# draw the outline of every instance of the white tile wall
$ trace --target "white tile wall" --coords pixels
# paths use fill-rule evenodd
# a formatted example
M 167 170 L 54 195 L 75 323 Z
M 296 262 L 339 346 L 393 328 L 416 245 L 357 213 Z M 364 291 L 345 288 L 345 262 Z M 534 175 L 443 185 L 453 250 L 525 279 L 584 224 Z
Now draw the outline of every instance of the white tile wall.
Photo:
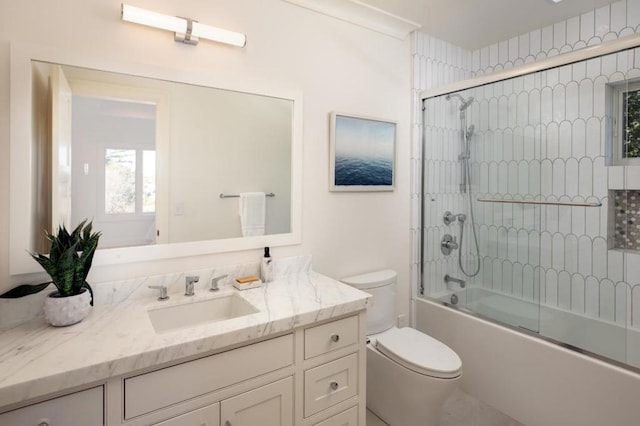
M 640 75 L 640 48 L 469 90 L 463 96 L 474 96 L 475 101 L 469 109 L 468 120 L 477 128 L 472 141 L 471 173 L 475 196 L 522 199 L 542 194 L 547 200 L 601 201 L 602 208 L 566 207 L 543 207 L 474 203 L 483 270 L 470 284 L 498 290 L 572 311 L 640 328 L 640 258 L 638 254 L 608 250 L 608 189 L 633 187 L 636 169 L 605 166 L 605 122 L 604 100 L 606 83 Z M 414 138 L 420 137 L 420 92 L 425 89 L 523 64 L 640 31 L 640 0 L 622 0 L 585 14 L 470 52 L 421 33 L 414 34 Z M 426 147 L 423 153 L 418 139 L 414 140 L 412 159 L 414 178 L 419 179 L 423 154 L 426 169 L 425 196 L 425 294 L 436 295 L 450 291 L 441 279 L 446 272 L 461 276 L 455 256 L 443 256 L 438 248 L 443 233 L 458 235 L 457 225 L 445 226 L 441 218 L 444 211 L 468 212 L 466 195 L 459 191 L 460 173 L 460 123 L 457 111 L 459 104 L 440 97 L 426 101 L 425 124 Z M 474 260 L 471 238 L 467 238 L 461 252 L 470 269 Z M 413 190 L 413 218 L 419 218 L 421 194 L 417 180 Z M 414 240 L 420 236 L 419 221 L 414 219 L 412 233 Z M 412 266 L 415 273 L 419 268 L 419 257 L 417 253 Z
M 432 108 L 425 112 L 429 115 L 428 121 L 438 122 L 439 126 L 432 128 L 433 134 L 428 135 L 428 139 L 435 139 L 447 141 L 441 144 L 428 143 L 424 154 L 429 160 L 427 166 L 424 196 L 426 221 L 424 250 L 426 262 L 425 276 L 432 276 L 426 283 L 433 288 L 426 291 L 437 291 L 438 287 L 437 281 L 441 281 L 445 271 L 450 270 L 455 264 L 451 258 L 446 258 L 440 254 L 439 242 L 445 228 L 440 218 L 446 208 L 457 211 L 462 211 L 463 200 L 458 191 L 456 177 L 460 175 L 459 165 L 456 159 L 459 151 L 457 122 L 451 104 L 447 112 Z M 447 84 L 471 77 L 471 52 L 416 31 L 413 36 L 414 94 L 412 165 L 413 180 L 412 191 L 412 246 L 415 252 L 412 261 L 412 275 L 415 279 L 413 287 L 415 297 L 420 268 L 420 221 L 422 197 L 421 184 L 422 133 L 421 129 L 422 117 L 420 94 L 422 90 Z

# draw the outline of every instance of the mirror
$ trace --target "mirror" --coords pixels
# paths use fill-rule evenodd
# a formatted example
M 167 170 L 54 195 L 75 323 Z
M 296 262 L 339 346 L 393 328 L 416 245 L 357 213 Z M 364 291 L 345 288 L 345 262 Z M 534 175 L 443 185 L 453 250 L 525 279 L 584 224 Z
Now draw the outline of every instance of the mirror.
M 37 271 L 25 250 L 46 251 L 47 244 L 40 230 L 55 228 L 59 222 L 72 227 L 85 218 L 90 218 L 103 235 L 94 263 L 98 265 L 238 250 L 300 242 L 299 232 L 301 99 L 295 92 L 238 88 L 181 70 L 150 70 L 110 62 L 89 60 L 38 48 L 12 46 L 11 208 L 11 274 Z

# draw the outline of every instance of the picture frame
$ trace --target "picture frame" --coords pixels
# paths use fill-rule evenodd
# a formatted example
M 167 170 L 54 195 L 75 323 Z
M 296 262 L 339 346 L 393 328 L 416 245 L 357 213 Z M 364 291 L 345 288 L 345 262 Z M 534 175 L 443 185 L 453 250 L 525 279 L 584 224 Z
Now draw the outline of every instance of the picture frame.
M 393 191 L 395 187 L 395 175 L 397 123 L 391 120 L 336 112 L 331 112 L 330 139 L 330 170 L 329 181 L 330 191 Z

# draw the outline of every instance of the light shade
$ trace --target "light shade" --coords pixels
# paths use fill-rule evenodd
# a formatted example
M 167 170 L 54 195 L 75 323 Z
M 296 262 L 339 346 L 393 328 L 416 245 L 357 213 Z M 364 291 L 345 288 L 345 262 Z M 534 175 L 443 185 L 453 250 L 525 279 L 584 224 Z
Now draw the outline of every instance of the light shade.
M 126 21 L 179 33 L 185 33 L 187 30 L 187 20 L 182 18 L 166 15 L 124 4 L 122 4 L 122 19 Z
M 176 34 L 175 40 L 190 44 L 197 44 L 198 38 L 202 38 L 241 47 L 246 46 L 246 36 L 243 34 L 202 24 L 189 18 L 175 17 L 124 4 L 122 4 L 122 20 L 175 32 Z
M 193 24 L 193 28 L 192 32 L 193 36 L 229 44 L 240 47 L 244 47 L 246 44 L 246 36 L 243 34 L 202 24 L 194 21 Z

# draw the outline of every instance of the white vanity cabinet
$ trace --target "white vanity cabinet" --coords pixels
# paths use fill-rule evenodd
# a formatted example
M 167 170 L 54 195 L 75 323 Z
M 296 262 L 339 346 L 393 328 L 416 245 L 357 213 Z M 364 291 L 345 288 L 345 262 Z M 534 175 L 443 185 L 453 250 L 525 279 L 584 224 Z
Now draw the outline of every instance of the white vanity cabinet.
M 70 393 L 0 414 L 0 425 L 53 426 L 302 426 L 365 426 L 365 311 L 359 311 L 341 317 L 329 319 L 243 344 L 237 344 L 200 357 L 193 357 L 181 362 L 153 367 L 109 378 L 102 385 Z
M 110 399 L 122 401 L 121 410 L 108 415 L 107 425 L 130 426 L 316 426 L 365 426 L 365 313 L 360 312 L 296 329 L 291 333 L 175 365 L 112 380 L 109 384 L 113 393 Z
M 102 426 L 104 422 L 104 390 L 102 386 L 92 388 L 59 397 L 4 413 L 0 415 L 0 425 L 7 426 Z

